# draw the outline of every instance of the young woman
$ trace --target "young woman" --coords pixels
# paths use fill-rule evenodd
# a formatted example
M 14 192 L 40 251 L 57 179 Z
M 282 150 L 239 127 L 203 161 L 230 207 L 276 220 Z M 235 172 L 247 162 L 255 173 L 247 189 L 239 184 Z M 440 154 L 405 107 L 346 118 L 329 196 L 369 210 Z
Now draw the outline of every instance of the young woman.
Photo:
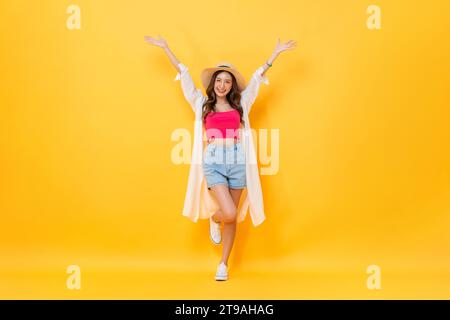
M 220 63 L 213 67 L 204 69 L 201 74 L 201 80 L 206 92 L 206 97 L 195 86 L 186 66 L 179 62 L 170 49 L 165 39 L 160 36 L 157 39 L 146 35 L 145 40 L 150 44 L 163 48 L 178 73 L 175 80 L 181 80 L 182 92 L 196 114 L 196 123 L 194 129 L 194 140 L 193 153 L 183 214 L 195 222 L 200 218 L 208 218 L 210 222 L 210 236 L 215 245 L 221 242 L 221 225 L 223 221 L 223 245 L 222 258 L 216 270 L 215 280 L 228 280 L 228 262 L 235 236 L 237 222 L 243 221 L 248 208 L 255 227 L 263 222 L 265 218 L 258 170 L 248 113 L 257 96 L 261 82 L 268 85 L 268 80 L 264 75 L 281 52 L 295 48 L 296 42 L 292 40 L 282 44 L 279 38 L 273 53 L 263 66 L 258 68 L 247 85 L 244 78 L 232 64 L 225 62 Z M 246 188 L 245 201 L 239 207 L 241 195 Z M 205 131 L 207 143 L 206 149 L 203 145 Z

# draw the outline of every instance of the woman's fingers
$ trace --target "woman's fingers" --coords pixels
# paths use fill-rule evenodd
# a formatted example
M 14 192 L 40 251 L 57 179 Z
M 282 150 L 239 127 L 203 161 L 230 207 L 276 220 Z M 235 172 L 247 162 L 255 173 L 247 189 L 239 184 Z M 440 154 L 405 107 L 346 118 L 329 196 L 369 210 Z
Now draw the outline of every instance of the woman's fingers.
M 279 48 L 279 52 L 285 51 L 288 50 L 292 50 L 296 47 L 297 43 L 295 40 L 290 40 L 285 43 L 281 43 L 283 44 L 278 43 L 277 47 Z
M 298 43 L 294 40 L 290 40 L 285 43 L 280 43 L 280 38 L 278 38 L 278 42 L 277 46 L 283 51 L 285 50 L 289 50 L 294 49 L 297 44 Z
M 289 42 L 286 44 L 288 48 L 294 48 L 297 44 L 297 42 Z
M 146 39 L 150 41 L 158 41 L 160 40 L 153 37 L 149 36 L 145 36 Z
M 163 46 L 164 42 L 165 41 L 161 39 L 157 39 L 150 36 L 146 36 L 144 37 L 147 42 L 153 45 L 155 45 L 161 47 Z

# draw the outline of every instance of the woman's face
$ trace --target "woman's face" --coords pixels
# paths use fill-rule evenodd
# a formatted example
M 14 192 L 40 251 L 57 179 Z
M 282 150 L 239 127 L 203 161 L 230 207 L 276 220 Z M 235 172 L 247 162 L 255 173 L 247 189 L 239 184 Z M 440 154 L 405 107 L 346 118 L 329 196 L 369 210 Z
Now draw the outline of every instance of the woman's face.
M 215 80 L 215 83 L 214 88 L 216 96 L 223 97 L 224 97 L 230 92 L 232 85 L 232 77 L 228 72 L 224 71 L 218 74 Z

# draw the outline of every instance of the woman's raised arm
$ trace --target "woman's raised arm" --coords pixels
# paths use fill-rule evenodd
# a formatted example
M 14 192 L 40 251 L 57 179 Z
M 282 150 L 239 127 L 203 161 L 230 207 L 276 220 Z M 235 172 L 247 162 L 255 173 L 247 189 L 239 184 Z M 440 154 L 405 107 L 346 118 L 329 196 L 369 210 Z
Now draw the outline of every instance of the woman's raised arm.
M 166 54 L 169 58 L 172 64 L 177 70 L 179 72 L 181 71 L 178 66 L 180 62 L 178 60 L 170 49 L 168 45 L 166 40 L 159 35 L 158 34 L 159 39 L 154 38 L 150 36 L 145 36 L 144 38 L 149 44 L 163 48 Z
M 268 60 L 261 66 L 255 71 L 246 87 L 241 93 L 241 102 L 243 106 L 247 111 L 249 113 L 254 102 L 258 94 L 261 83 L 269 84 L 269 80 L 265 75 L 267 71 L 272 65 L 273 61 L 277 58 L 280 53 L 287 50 L 291 50 L 295 48 L 296 44 L 295 40 L 291 40 L 285 43 L 281 43 L 279 37 L 276 46 L 272 54 Z
M 178 73 L 176 76 L 175 80 L 181 80 L 181 85 L 183 92 L 184 96 L 191 106 L 194 112 L 196 111 L 196 104 L 199 98 L 204 98 L 201 90 L 196 88 L 191 76 L 188 71 L 187 67 L 178 61 L 178 60 L 170 49 L 165 39 L 163 39 L 160 35 L 158 40 L 149 36 L 145 36 L 145 40 L 149 43 L 156 46 L 163 48 L 165 52 L 169 58 L 173 66 L 177 69 Z

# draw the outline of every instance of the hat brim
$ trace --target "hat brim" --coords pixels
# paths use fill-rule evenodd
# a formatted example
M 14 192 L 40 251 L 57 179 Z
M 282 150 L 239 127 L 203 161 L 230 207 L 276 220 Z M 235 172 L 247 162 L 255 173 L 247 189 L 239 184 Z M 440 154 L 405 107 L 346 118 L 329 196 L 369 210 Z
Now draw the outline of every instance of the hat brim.
M 221 70 L 230 72 L 235 78 L 237 83 L 238 89 L 240 92 L 244 90 L 246 86 L 245 81 L 245 79 L 240 72 L 235 69 L 230 68 L 226 67 L 212 67 L 210 68 L 205 68 L 201 73 L 201 81 L 204 88 L 207 89 L 212 77 L 212 76 L 216 71 Z

